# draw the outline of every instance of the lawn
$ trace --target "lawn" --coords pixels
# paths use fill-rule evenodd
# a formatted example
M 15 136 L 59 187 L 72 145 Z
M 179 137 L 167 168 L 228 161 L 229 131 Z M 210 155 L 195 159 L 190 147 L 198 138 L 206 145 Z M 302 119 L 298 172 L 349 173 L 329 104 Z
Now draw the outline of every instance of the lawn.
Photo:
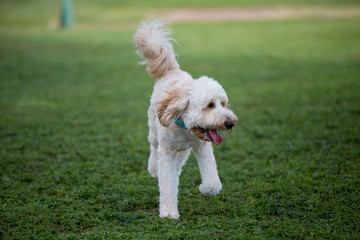
M 203 197 L 198 190 L 201 179 L 195 158 L 191 156 L 180 177 L 179 198 L 180 220 L 162 219 L 158 217 L 158 185 L 146 171 L 149 151 L 147 139 L 147 109 L 154 81 L 146 74 L 145 67 L 137 64 L 140 59 L 136 56 L 132 37 L 141 14 L 132 12 L 119 18 L 126 18 L 127 24 L 117 29 L 79 28 L 69 31 L 61 31 L 48 25 L 54 21 L 54 16 L 39 9 L 39 14 L 32 15 L 27 1 L 1 1 L 0 37 L 0 239 L 295 239 L 360 239 L 360 19 L 306 19 L 275 21 L 200 23 L 173 23 L 174 36 L 179 43 L 175 47 L 181 67 L 196 77 L 206 74 L 217 79 L 227 92 L 232 108 L 239 118 L 238 125 L 231 132 L 223 134 L 224 142 L 214 149 L 223 190 L 217 197 Z M 78 0 L 79 22 L 90 25 L 97 21 L 94 13 L 104 14 L 114 1 L 106 0 L 103 9 L 97 9 L 98 3 Z M 340 7 L 338 2 L 317 0 L 304 2 L 332 8 Z M 186 1 L 182 5 L 177 1 L 168 7 L 195 7 L 205 1 L 198 0 L 193 3 Z M 42 6 L 50 12 L 56 8 L 45 1 L 35 0 L 33 9 Z M 123 7 L 136 10 L 143 1 L 135 1 Z M 105 25 L 112 21 L 111 17 L 99 20 Z M 348 0 L 342 4 L 356 6 L 357 2 Z M 221 6 L 221 1 L 213 1 L 209 6 Z M 254 4 L 258 6 L 267 1 L 256 0 Z M 276 0 L 274 6 L 288 1 Z M 250 6 L 250 1 L 245 1 L 240 5 Z M 156 5 L 165 2 L 157 0 Z

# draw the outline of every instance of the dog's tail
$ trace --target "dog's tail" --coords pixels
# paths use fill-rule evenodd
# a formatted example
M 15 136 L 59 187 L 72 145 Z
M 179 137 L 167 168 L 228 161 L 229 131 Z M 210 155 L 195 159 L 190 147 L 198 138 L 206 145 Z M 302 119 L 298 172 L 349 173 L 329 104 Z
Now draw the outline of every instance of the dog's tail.
M 172 45 L 170 41 L 174 41 L 174 39 L 170 38 L 171 31 L 161 19 L 156 20 L 141 22 L 134 36 L 133 39 L 136 44 L 137 48 L 137 54 L 145 60 L 139 64 L 147 64 L 147 70 L 150 76 L 157 79 L 163 77 L 167 71 L 174 70 L 179 68 Z

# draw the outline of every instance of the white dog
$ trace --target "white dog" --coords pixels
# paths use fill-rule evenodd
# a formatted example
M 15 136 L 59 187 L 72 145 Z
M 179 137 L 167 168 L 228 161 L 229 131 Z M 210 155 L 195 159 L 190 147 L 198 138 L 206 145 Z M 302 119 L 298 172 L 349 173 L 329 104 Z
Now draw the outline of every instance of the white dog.
M 177 202 L 178 185 L 182 167 L 185 163 L 192 149 L 197 159 L 202 179 L 199 189 L 202 194 L 208 196 L 213 196 L 219 193 L 222 188 L 218 173 L 211 143 L 220 144 L 223 138 L 217 130 L 229 130 L 235 125 L 237 118 L 232 111 L 227 108 L 228 98 L 220 84 L 211 78 L 204 76 L 195 80 L 187 73 L 180 69 L 171 44 L 170 31 L 160 19 L 141 23 L 133 37 L 137 47 L 137 54 L 146 60 L 141 64 L 147 64 L 147 70 L 150 76 L 157 79 L 152 94 L 148 111 L 149 139 L 151 152 L 148 162 L 148 170 L 152 177 L 158 178 L 160 193 L 160 217 L 166 217 L 175 219 L 179 218 Z

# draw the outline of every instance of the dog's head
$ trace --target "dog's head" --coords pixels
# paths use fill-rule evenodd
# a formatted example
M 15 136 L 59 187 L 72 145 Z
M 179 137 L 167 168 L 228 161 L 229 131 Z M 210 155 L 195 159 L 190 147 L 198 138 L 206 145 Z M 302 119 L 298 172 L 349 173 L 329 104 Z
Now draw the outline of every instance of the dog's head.
M 219 83 L 210 78 L 203 76 L 193 82 L 191 86 L 186 86 L 183 88 L 176 87 L 168 92 L 166 96 L 157 104 L 157 114 L 160 122 L 163 126 L 168 127 L 176 116 L 185 124 L 186 128 L 192 132 L 198 138 L 205 141 L 212 141 L 218 146 L 222 141 L 222 137 L 218 131 L 221 130 L 230 130 L 237 123 L 237 117 L 231 110 L 227 108 L 228 100 L 226 93 Z

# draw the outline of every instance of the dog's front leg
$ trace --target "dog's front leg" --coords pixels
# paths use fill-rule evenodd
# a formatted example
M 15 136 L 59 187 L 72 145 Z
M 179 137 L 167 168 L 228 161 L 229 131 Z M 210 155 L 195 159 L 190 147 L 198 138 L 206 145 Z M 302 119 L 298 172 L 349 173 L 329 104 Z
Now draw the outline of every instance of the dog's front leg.
M 179 177 L 177 172 L 176 153 L 177 152 L 167 149 L 160 145 L 158 149 L 158 177 L 160 193 L 160 217 L 166 217 L 174 219 L 178 219 L 179 217 L 177 202 L 178 202 L 177 197 L 178 191 Z
M 201 175 L 202 179 L 202 184 L 198 187 L 201 193 L 206 196 L 215 196 L 221 191 L 222 187 L 218 174 L 215 159 L 213 152 L 213 149 L 210 142 L 204 142 L 192 148 L 197 159 L 197 160 Z

